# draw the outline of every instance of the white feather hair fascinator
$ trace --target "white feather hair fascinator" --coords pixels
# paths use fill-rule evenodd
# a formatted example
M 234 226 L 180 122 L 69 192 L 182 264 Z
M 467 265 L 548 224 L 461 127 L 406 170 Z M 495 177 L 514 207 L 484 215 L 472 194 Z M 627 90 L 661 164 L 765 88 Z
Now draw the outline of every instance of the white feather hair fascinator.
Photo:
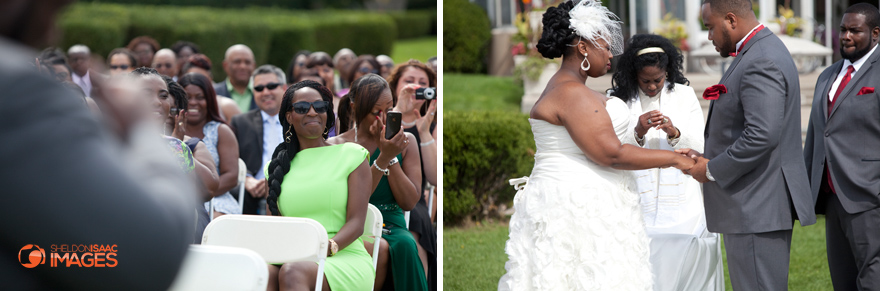
M 611 50 L 612 54 L 616 56 L 622 54 L 623 50 L 623 39 L 621 27 L 621 22 L 615 14 L 602 5 L 600 1 L 588 0 L 582 0 L 573 7 L 569 12 L 570 20 L 570 26 L 578 36 L 591 42 L 594 46 L 599 47 L 598 39 L 602 39 L 607 42 Z

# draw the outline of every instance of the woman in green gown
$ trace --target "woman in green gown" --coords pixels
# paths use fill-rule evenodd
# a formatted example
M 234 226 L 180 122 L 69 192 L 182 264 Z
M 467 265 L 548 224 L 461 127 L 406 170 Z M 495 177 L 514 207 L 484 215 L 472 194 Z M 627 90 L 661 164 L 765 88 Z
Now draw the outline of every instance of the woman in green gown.
M 406 225 L 403 212 L 413 209 L 420 197 L 421 173 L 418 143 L 413 135 L 400 130 L 390 139 L 385 139 L 385 114 L 395 106 L 396 101 L 386 80 L 375 74 L 368 74 L 354 81 L 349 92 L 339 102 L 339 135 L 328 141 L 333 144 L 355 142 L 370 151 L 370 168 L 374 190 L 368 201 L 377 207 L 383 215 L 385 231 L 382 236 L 376 272 L 375 290 L 391 289 L 402 290 L 428 290 L 424 267 L 418 255 L 417 244 Z M 389 274 L 393 284 L 385 284 L 386 278 Z M 367 243 L 366 248 L 372 253 L 372 244 Z M 411 85 L 408 90 L 415 90 Z
M 371 175 L 367 160 L 369 153 L 362 146 L 352 143 L 330 145 L 325 139 L 335 120 L 332 110 L 332 95 L 327 88 L 313 81 L 303 81 L 288 88 L 283 95 L 279 117 L 286 138 L 276 149 L 266 171 L 269 188 L 268 207 L 273 215 L 311 218 L 321 223 L 327 229 L 329 240 L 323 285 L 324 290 L 370 290 L 375 276 L 371 257 L 366 251 L 360 238 L 363 232 L 371 186 Z M 318 266 L 312 262 L 285 263 L 281 267 L 270 265 L 269 290 L 313 290 Z

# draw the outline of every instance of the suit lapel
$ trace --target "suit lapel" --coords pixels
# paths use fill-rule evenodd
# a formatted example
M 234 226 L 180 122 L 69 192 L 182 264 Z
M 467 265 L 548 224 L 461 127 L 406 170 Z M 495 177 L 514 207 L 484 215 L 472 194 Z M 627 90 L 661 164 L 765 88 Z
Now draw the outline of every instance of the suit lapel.
M 260 110 L 256 110 L 251 117 L 251 121 L 254 125 L 255 131 L 255 138 L 259 147 L 262 157 L 263 143 L 263 123 L 262 116 Z
M 752 46 L 761 41 L 765 38 L 773 34 L 770 30 L 765 27 L 756 33 L 752 39 L 745 43 L 743 48 L 733 60 L 728 68 L 725 72 L 718 84 L 725 84 L 727 79 L 732 75 L 732 73 L 748 52 Z M 715 100 L 710 101 L 710 105 L 705 128 L 704 133 L 704 138 L 708 138 L 709 134 L 709 122 L 710 124 L 714 106 Z
M 823 94 L 819 96 L 814 96 L 814 98 L 818 97 L 822 100 L 821 103 L 822 110 L 821 115 L 823 121 L 827 122 L 828 116 L 828 96 L 830 93 L 831 87 L 839 74 L 843 64 L 843 60 L 841 60 L 832 65 L 831 75 L 827 78 L 826 78 L 822 84 L 817 84 L 817 86 L 823 86 L 820 88 L 823 88 L 821 92 Z
M 876 50 L 870 57 L 855 74 L 851 80 L 843 90 L 838 98 L 840 99 L 834 101 L 834 108 L 832 108 L 831 114 L 827 116 L 829 120 L 834 114 L 840 106 L 840 105 L 850 94 L 853 89 L 858 86 L 858 81 L 863 77 L 861 76 L 867 75 L 872 68 L 874 64 L 878 59 L 879 54 Z
M 737 55 L 731 63 L 727 71 L 726 71 L 719 84 L 724 84 L 727 78 L 731 75 L 730 72 L 732 72 L 748 52 L 752 46 L 753 46 L 758 42 L 771 35 L 772 35 L 771 31 L 765 27 L 765 28 L 756 33 L 752 39 L 745 43 L 743 48 L 741 52 Z

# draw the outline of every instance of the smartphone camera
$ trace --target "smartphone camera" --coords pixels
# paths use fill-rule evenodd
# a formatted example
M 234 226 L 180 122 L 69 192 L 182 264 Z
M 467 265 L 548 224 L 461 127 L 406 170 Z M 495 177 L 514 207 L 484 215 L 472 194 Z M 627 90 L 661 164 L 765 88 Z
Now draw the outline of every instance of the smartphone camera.
M 416 99 L 430 100 L 434 100 L 436 97 L 436 88 L 434 87 L 427 87 L 425 88 L 418 88 L 415 93 Z

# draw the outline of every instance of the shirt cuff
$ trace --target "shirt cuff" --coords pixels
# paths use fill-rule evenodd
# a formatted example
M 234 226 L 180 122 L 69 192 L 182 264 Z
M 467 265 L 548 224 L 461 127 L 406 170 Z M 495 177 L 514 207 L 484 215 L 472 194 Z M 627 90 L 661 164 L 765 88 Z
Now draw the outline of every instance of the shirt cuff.
M 714 177 L 712 175 L 708 167 L 708 165 L 707 163 L 706 170 L 706 176 L 709 181 L 716 181 Z
M 644 146 L 645 141 L 645 137 L 644 136 L 640 138 L 639 138 L 638 134 L 634 131 L 634 135 L 635 139 L 639 146 Z

